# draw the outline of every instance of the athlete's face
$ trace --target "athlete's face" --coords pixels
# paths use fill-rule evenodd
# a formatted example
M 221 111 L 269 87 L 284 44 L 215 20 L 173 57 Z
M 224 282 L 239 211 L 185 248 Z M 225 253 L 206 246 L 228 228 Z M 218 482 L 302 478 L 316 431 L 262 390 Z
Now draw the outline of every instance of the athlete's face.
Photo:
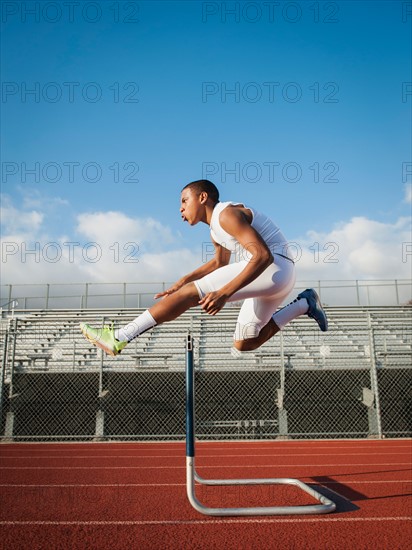
M 187 221 L 191 225 L 195 225 L 201 220 L 204 213 L 204 206 L 205 200 L 204 193 L 200 194 L 191 188 L 187 188 L 182 191 L 181 196 L 181 203 L 180 210 L 183 221 Z

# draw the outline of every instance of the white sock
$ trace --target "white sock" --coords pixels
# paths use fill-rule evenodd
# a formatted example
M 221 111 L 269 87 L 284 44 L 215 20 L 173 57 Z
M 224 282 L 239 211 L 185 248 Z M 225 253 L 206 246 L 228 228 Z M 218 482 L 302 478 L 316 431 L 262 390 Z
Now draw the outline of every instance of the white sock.
M 272 318 L 276 324 L 280 329 L 283 329 L 285 325 L 294 319 L 302 315 L 307 313 L 309 306 L 306 298 L 300 298 L 295 300 L 274 314 Z
M 115 329 L 115 338 L 120 341 L 129 341 L 129 342 L 144 332 L 155 326 L 157 324 L 148 309 L 136 318 L 130 323 L 119 329 Z

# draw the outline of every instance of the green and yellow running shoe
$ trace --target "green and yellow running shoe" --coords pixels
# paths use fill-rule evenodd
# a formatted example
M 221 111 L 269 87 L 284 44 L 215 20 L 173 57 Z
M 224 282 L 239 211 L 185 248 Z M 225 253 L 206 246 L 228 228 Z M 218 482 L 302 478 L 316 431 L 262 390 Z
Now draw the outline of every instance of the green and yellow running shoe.
M 120 341 L 115 338 L 114 333 L 114 328 L 106 326 L 100 329 L 96 329 L 85 323 L 80 323 L 80 328 L 85 338 L 91 342 L 94 345 L 104 350 L 108 354 L 112 356 L 118 355 L 128 343 L 127 341 Z

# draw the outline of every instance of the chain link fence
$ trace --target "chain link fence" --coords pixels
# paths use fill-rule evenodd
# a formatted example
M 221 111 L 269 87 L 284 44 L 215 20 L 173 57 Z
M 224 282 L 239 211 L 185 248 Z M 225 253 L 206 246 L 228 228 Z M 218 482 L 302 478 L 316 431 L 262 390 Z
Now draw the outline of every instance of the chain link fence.
M 298 319 L 290 328 L 273 338 L 265 347 L 238 360 L 231 358 L 229 351 L 235 311 L 222 322 L 197 315 L 186 315 L 166 328 L 158 327 L 143 336 L 118 358 L 109 358 L 82 339 L 77 330 L 78 313 L 54 318 L 48 314 L 15 320 L 3 326 L 2 339 L 1 416 L 0 436 L 5 441 L 180 440 L 185 438 L 185 334 L 191 330 L 195 340 L 195 367 L 196 434 L 199 439 L 350 438 L 412 437 L 412 402 L 411 330 L 410 309 L 393 310 L 385 321 L 383 313 L 359 311 L 328 311 L 333 333 L 326 342 L 310 336 L 307 321 Z M 353 324 L 350 343 L 347 335 Z

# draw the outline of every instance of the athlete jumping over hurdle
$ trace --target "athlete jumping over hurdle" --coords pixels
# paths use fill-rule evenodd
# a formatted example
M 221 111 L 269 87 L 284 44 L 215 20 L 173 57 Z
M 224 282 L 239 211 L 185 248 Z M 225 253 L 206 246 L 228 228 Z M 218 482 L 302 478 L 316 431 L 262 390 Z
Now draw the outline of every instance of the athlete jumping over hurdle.
M 119 329 L 107 327 L 96 329 L 84 323 L 79 324 L 84 336 L 92 343 L 113 356 L 118 355 L 130 341 L 157 325 L 173 320 L 190 308 L 200 305 L 207 314 L 216 315 L 227 302 L 244 300 L 236 324 L 232 354 L 239 357 L 243 351 L 256 350 L 292 320 L 305 314 L 314 319 L 322 331 L 328 331 L 327 318 L 316 292 L 312 289 L 306 289 L 292 302 L 278 311 L 276 310 L 293 289 L 295 282 L 295 265 L 288 252 L 288 243 L 279 228 L 265 215 L 244 204 L 219 201 L 219 191 L 210 180 L 197 180 L 186 185 L 182 190 L 180 211 L 183 220 L 192 226 L 202 222 L 210 226 L 210 231 L 215 250 L 213 259 L 178 280 L 172 287 L 154 297 L 162 299 L 131 322 Z M 232 252 L 237 261 L 230 263 Z

